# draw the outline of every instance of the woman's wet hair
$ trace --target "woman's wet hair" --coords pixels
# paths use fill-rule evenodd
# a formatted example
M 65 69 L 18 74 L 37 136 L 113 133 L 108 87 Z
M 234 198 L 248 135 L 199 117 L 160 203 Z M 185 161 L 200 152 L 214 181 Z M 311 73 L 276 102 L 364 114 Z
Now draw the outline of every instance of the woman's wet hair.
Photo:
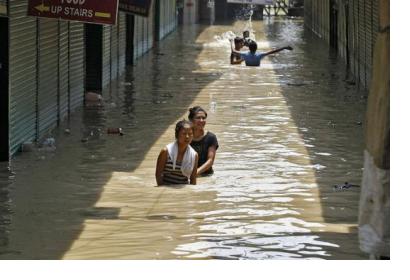
M 202 111 L 203 112 L 205 113 L 205 117 L 207 117 L 207 113 L 203 108 L 199 106 L 196 106 L 191 108 L 190 107 L 189 112 L 188 118 L 191 122 L 193 120 L 197 113 Z
M 193 128 L 193 125 L 191 121 L 183 119 L 183 120 L 178 121 L 175 128 L 175 137 L 177 140 L 179 132 L 186 126 L 184 125 L 189 125 L 190 128 Z

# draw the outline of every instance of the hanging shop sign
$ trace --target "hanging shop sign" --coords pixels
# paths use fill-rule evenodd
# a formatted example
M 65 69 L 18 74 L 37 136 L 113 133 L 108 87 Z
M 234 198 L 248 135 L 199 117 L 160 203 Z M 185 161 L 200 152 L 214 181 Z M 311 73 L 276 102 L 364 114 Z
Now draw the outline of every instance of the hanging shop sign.
M 28 0 L 28 15 L 31 16 L 53 18 L 100 24 L 116 24 L 118 5 L 118 0 L 107 0 L 103 1 L 99 0 Z
M 119 9 L 127 13 L 135 14 L 140 15 L 146 17 L 150 16 L 149 15 L 152 0 L 119 0 Z
M 228 3 L 246 4 L 263 5 L 274 5 L 274 1 L 272 0 L 227 0 Z

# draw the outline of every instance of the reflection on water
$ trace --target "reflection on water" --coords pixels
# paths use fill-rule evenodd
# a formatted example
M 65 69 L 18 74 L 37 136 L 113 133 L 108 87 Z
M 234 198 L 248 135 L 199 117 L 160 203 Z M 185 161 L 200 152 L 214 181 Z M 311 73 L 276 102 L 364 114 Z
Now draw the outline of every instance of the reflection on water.
M 36 151 L 19 155 L 12 162 L 14 176 L 3 167 L 0 174 L 0 258 L 5 259 L 299 259 L 364 259 L 358 248 L 356 229 L 359 187 L 336 192 L 333 186 L 347 181 L 353 184 L 360 184 L 362 169 L 363 134 L 361 125 L 366 102 L 365 93 L 345 81 L 345 66 L 325 45 L 303 30 L 303 21 L 276 18 L 270 22 L 253 22 L 254 35 L 261 50 L 290 44 L 295 48 L 264 59 L 260 67 L 230 66 L 229 61 L 229 41 L 220 39 L 231 31 L 243 30 L 244 22 L 238 22 L 231 26 L 191 26 L 173 33 L 154 50 L 144 57 L 104 94 L 103 107 L 87 107 L 73 115 L 69 123 L 54 133 L 57 148 L 55 152 Z M 199 178 L 198 185 L 178 188 L 155 187 L 155 163 L 160 149 L 173 139 L 174 123 L 187 115 L 187 108 L 199 104 L 208 110 L 207 128 L 217 135 L 220 147 L 217 153 L 214 176 Z M 106 127 L 122 127 L 125 136 L 105 134 Z M 63 133 L 68 126 L 70 133 Z

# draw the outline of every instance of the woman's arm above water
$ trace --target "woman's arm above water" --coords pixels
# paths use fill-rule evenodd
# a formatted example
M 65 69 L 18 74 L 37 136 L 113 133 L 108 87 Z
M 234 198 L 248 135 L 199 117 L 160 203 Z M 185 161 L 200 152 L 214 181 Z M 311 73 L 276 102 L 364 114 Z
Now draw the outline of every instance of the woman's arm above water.
M 195 185 L 196 185 L 197 172 L 198 160 L 198 154 L 196 153 L 194 166 L 193 169 L 192 173 L 190 177 L 190 184 Z
M 215 159 L 216 153 L 216 146 L 213 145 L 208 148 L 207 159 L 207 161 L 202 165 L 198 168 L 198 175 L 199 175 L 209 170 L 213 165 Z
M 168 153 L 166 148 L 165 148 L 163 149 L 162 149 L 157 159 L 156 170 L 155 177 L 156 175 L 156 181 L 158 186 L 163 185 L 163 172 L 165 169 Z

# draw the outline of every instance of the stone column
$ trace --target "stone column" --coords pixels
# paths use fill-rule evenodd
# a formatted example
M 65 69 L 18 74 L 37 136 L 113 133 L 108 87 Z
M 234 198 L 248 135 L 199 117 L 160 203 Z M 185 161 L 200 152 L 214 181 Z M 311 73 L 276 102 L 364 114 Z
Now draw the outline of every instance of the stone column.
M 386 259 L 390 258 L 390 120 L 389 116 L 390 112 L 390 33 L 389 13 L 390 0 L 379 0 L 379 30 L 373 56 L 372 79 L 369 94 L 365 130 L 364 173 L 363 173 L 359 211 L 359 235 L 360 249 L 369 254 L 371 258 L 380 259 Z

